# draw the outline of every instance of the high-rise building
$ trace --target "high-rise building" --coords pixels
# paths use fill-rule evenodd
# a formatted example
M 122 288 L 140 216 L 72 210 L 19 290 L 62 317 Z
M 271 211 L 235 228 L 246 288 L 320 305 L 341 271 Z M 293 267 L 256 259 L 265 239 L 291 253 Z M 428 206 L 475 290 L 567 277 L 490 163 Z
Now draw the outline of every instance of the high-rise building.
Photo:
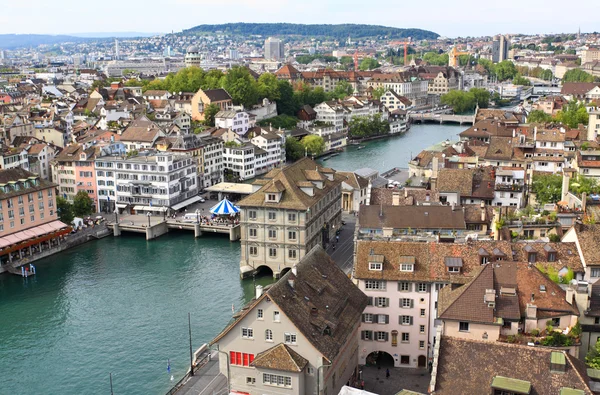
M 284 59 L 284 46 L 283 42 L 279 39 L 270 37 L 265 40 L 264 55 L 265 59 L 276 60 L 280 60 Z
M 495 63 L 508 59 L 508 53 L 510 45 L 510 42 L 506 36 L 502 35 L 498 35 L 493 38 L 492 53 L 492 61 Z
M 119 57 L 119 48 L 118 41 L 119 40 L 115 39 L 115 58 L 118 59 Z

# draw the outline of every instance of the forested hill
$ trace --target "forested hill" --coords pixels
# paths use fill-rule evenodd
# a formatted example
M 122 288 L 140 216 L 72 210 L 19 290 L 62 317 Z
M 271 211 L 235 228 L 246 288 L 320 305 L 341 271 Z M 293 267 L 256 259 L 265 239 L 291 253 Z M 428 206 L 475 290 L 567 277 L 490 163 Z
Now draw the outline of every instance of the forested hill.
M 339 39 L 344 39 L 351 37 L 350 39 L 382 36 L 386 36 L 389 39 L 397 39 L 410 37 L 417 40 L 424 39 L 435 39 L 440 35 L 430 31 L 419 29 L 406 29 L 374 25 L 356 24 L 339 24 L 335 25 L 327 24 L 302 24 L 280 23 L 227 23 L 229 24 L 201 25 L 183 31 L 184 34 L 224 32 L 224 33 L 244 35 L 279 36 L 289 35 L 306 36 L 316 36 L 329 37 Z

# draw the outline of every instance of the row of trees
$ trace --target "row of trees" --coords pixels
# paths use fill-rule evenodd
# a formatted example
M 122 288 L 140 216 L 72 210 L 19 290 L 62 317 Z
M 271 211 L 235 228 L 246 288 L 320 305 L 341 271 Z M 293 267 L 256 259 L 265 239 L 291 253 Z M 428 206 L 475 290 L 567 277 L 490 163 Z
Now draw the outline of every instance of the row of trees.
M 600 78 L 594 76 L 580 69 L 573 69 L 566 72 L 563 77 L 563 83 L 566 82 L 599 82 Z
M 536 200 L 541 205 L 549 203 L 555 203 L 561 200 L 562 188 L 562 175 L 546 174 L 548 175 L 534 175 L 532 181 L 532 192 L 536 194 Z M 577 175 L 570 180 L 569 190 L 575 194 L 580 195 L 584 192 L 588 194 L 600 192 L 600 186 L 594 178 L 585 177 L 581 175 Z
M 57 211 L 60 221 L 70 225 L 75 217 L 83 217 L 91 214 L 95 212 L 93 200 L 91 199 L 86 191 L 82 190 L 75 195 L 73 205 L 64 198 L 60 196 L 57 196 Z
M 287 137 L 285 145 L 286 159 L 292 162 L 297 160 L 306 155 L 313 156 L 317 156 L 323 153 L 325 149 L 325 143 L 322 137 L 315 135 L 307 135 L 300 141 L 292 137 Z
M 382 119 L 380 114 L 375 114 L 371 116 L 361 116 L 352 118 L 348 125 L 349 129 L 348 136 L 351 138 L 365 138 L 388 134 L 390 129 L 389 123 L 385 120 Z
M 527 118 L 527 123 L 538 123 L 559 122 L 571 128 L 577 128 L 579 124 L 587 125 L 589 121 L 589 115 L 584 104 L 574 100 L 573 100 L 561 109 L 554 117 L 540 110 L 535 110 L 530 113 Z
M 441 103 L 452 107 L 455 113 L 463 113 L 473 111 L 478 106 L 481 108 L 487 108 L 489 105 L 490 97 L 490 93 L 488 90 L 481 88 L 471 88 L 468 92 L 459 90 L 453 90 L 441 96 Z
M 551 70 L 545 69 L 540 68 L 542 67 L 530 68 L 523 66 L 516 66 L 517 72 L 523 76 L 527 76 L 544 80 L 549 81 L 553 79 L 553 75 Z

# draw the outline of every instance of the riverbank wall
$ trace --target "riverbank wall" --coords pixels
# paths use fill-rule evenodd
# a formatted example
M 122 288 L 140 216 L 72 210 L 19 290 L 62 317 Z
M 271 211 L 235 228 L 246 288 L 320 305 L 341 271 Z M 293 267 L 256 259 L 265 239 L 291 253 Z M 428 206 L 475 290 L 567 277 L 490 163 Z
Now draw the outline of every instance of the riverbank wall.
M 0 265 L 0 274 L 7 272 L 8 274 L 10 266 L 14 269 L 34 262 L 83 244 L 91 240 L 95 240 L 112 235 L 112 230 L 108 228 L 104 223 L 99 225 L 96 225 L 92 228 L 87 228 L 75 234 L 68 235 L 60 245 L 47 250 L 45 250 L 32 256 L 23 257 L 22 259 L 16 260 L 11 263 Z

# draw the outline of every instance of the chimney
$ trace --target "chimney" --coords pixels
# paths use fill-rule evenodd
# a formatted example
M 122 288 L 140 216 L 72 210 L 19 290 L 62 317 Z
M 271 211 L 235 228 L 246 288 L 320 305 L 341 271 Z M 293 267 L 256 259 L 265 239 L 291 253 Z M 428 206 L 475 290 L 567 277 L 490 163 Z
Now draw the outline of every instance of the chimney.
M 408 192 L 407 188 L 404 188 L 404 197 L 407 198 L 408 196 Z
M 292 266 L 292 267 L 291 271 L 294 276 L 297 276 L 297 266 L 296 265 Z
M 439 164 L 439 160 L 438 158 L 434 156 L 432 160 L 432 174 L 431 178 L 435 178 L 437 181 L 438 175 Z
M 262 297 L 263 291 L 263 286 L 261 285 L 257 285 L 256 288 L 256 299 L 258 299 L 261 295 Z
M 537 317 L 537 306 L 532 304 L 527 304 L 526 309 L 526 318 L 529 319 L 536 319 Z
M 533 135 L 534 142 L 537 141 L 537 126 L 534 126 L 534 137 Z
M 572 289 L 570 285 L 566 290 L 565 293 L 566 300 L 569 304 L 573 304 L 574 292 L 573 287 Z
M 316 307 L 311 307 L 311 315 L 313 316 L 317 316 L 318 311 Z
M 486 221 L 486 213 L 485 204 L 482 200 L 481 204 L 480 209 L 481 207 L 481 221 L 484 222 Z
M 288 279 L 288 283 L 293 290 L 294 288 L 294 277 L 289 276 L 291 277 Z
M 516 136 L 516 131 L 514 128 L 512 132 L 512 137 L 515 138 Z
M 392 197 L 392 206 L 399 206 L 400 204 L 400 192 L 398 192 L 394 191 Z
M 533 303 L 535 301 L 535 297 L 534 293 L 531 293 L 531 302 Z

